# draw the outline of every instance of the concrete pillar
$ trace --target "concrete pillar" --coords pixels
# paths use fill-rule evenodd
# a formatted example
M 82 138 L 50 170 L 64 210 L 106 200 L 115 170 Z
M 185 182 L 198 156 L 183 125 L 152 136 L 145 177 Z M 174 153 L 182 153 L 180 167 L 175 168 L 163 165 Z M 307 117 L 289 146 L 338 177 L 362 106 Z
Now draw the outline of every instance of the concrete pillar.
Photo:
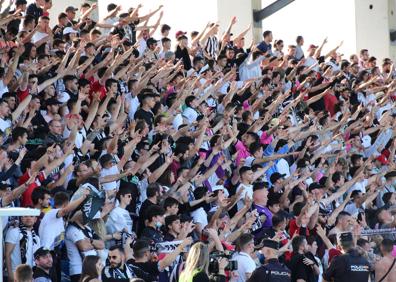
M 391 47 L 390 36 L 390 31 L 391 25 L 396 25 L 395 14 L 391 15 L 391 10 L 394 10 L 394 1 L 384 0 L 355 0 L 356 39 L 356 47 L 357 51 L 364 48 L 369 49 L 369 54 L 380 57 L 376 59 L 382 59 L 386 57 L 391 57 L 391 50 L 393 50 L 393 59 L 395 59 L 394 46 Z M 392 1 L 393 5 L 390 5 Z

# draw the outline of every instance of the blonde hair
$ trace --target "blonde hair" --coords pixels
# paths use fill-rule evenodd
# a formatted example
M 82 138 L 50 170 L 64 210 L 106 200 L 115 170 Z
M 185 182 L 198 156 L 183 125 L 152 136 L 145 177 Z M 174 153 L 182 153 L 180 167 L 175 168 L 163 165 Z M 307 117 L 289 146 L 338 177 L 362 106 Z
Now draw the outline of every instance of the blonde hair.
M 94 219 L 89 222 L 89 225 L 95 232 L 100 238 L 101 240 L 105 240 L 105 236 L 107 235 L 106 228 L 105 224 L 102 218 L 96 218 L 98 219 Z
M 209 259 L 209 255 L 208 246 L 202 242 L 198 242 L 192 246 L 188 254 L 188 255 L 183 272 L 181 274 L 179 282 L 183 282 L 192 281 L 193 276 L 198 272 L 201 271 L 208 273 Z

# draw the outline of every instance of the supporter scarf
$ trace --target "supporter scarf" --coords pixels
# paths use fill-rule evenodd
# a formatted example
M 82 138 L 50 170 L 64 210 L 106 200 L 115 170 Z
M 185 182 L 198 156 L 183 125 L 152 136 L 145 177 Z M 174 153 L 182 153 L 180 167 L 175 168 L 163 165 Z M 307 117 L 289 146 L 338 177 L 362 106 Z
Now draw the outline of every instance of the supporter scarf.
M 21 260 L 22 264 L 25 264 L 27 260 L 26 255 L 27 254 L 28 232 L 27 227 L 21 223 L 20 222 L 19 227 L 20 231 L 22 235 L 22 237 L 20 241 L 20 246 Z M 31 231 L 33 243 L 33 245 L 37 244 L 37 236 L 35 233 L 33 228 Z
M 136 276 L 134 272 L 130 265 L 126 264 L 124 264 L 124 270 L 122 270 L 119 268 L 111 268 L 110 266 L 106 266 L 104 269 L 104 274 L 106 278 L 117 279 L 127 279 L 136 278 Z
M 81 209 L 82 210 L 84 223 L 86 223 L 95 218 L 98 218 L 99 214 L 98 213 L 101 209 L 103 206 L 105 202 L 105 196 L 104 192 L 99 190 L 95 187 L 92 185 L 88 183 L 85 184 L 80 187 L 89 189 L 91 192 L 90 194 L 84 202 Z

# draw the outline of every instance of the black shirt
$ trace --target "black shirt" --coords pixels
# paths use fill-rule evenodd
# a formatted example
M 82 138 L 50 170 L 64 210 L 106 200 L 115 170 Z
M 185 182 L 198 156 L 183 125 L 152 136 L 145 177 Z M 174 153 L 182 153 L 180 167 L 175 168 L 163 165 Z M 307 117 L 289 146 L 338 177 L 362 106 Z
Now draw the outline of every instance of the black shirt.
M 175 54 L 176 59 L 182 59 L 183 61 L 184 69 L 187 70 L 191 69 L 192 66 L 191 61 L 187 48 L 181 49 L 180 46 L 177 46 Z
M 313 268 L 310 266 L 308 266 L 303 263 L 303 259 L 306 257 L 316 262 L 315 258 L 310 257 L 310 254 L 304 254 L 306 255 L 298 254 L 294 254 L 289 264 L 291 272 L 291 281 L 294 282 L 298 280 L 298 279 L 302 279 L 306 281 L 307 282 L 316 282 L 315 275 Z
M 132 259 L 131 259 L 127 261 L 128 264 L 133 266 L 142 271 L 136 271 L 136 269 L 133 270 L 135 270 L 135 274 L 140 278 L 145 280 L 146 281 L 158 281 L 158 277 L 160 273 L 157 262 L 136 262 Z
M 140 235 L 145 227 L 146 212 L 150 206 L 154 205 L 156 204 L 152 203 L 149 199 L 146 199 L 142 204 L 139 211 L 139 218 L 137 234 Z
M 290 274 L 290 270 L 276 259 L 269 259 L 267 264 L 261 266 L 254 271 L 251 276 L 247 281 L 248 282 L 259 282 L 263 281 L 284 282 L 289 282 L 291 281 Z
M 158 230 L 150 226 L 147 226 L 143 231 L 141 235 L 141 236 L 146 238 L 146 239 L 154 241 L 152 242 L 154 243 L 160 243 L 164 241 L 164 237 L 162 233 Z
M 145 111 L 145 110 L 141 108 L 137 110 L 134 116 L 134 119 L 139 119 L 146 120 L 144 121 L 148 124 L 150 131 L 151 131 L 154 121 L 154 114 L 150 111 Z
M 35 279 L 43 277 L 44 278 L 51 280 L 52 282 L 56 282 L 57 280 L 56 276 L 53 274 L 55 274 L 53 270 L 52 272 L 52 268 L 49 272 L 49 274 L 42 269 L 42 268 L 35 266 L 34 266 L 32 270 L 33 270 L 33 278 Z
M 334 258 L 326 272 L 323 274 L 323 278 L 328 281 L 340 282 L 363 281 L 367 281 L 370 273 L 370 266 L 368 261 L 358 253 L 358 251 L 352 248 L 348 253 Z
M 38 19 L 43 15 L 43 9 L 35 5 L 37 4 L 33 3 L 27 7 L 26 14 L 29 15 L 33 16 L 35 19 L 36 24 L 38 23 Z

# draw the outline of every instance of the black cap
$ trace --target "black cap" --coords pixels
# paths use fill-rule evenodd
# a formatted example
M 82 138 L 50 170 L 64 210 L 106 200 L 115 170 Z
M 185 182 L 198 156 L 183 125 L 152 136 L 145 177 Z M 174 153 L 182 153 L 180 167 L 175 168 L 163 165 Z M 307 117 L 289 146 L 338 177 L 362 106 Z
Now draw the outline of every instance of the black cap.
M 148 46 L 152 44 L 156 44 L 158 41 L 156 39 L 152 38 L 148 38 L 146 42 L 147 46 Z
M 351 232 L 347 232 L 339 234 L 338 238 L 338 242 L 340 243 L 351 242 L 353 241 L 353 237 Z
M 265 247 L 277 250 L 279 249 L 279 243 L 280 242 L 265 238 L 261 242 L 257 247 L 256 245 L 256 249 L 261 249 Z
M 78 11 L 78 8 L 76 8 L 72 6 L 68 6 L 65 10 L 67 12 Z
M 324 186 L 317 182 L 314 182 L 310 184 L 308 189 L 309 191 L 310 192 L 311 192 L 316 189 L 323 189 L 324 187 Z
M 35 251 L 37 252 L 34 252 L 34 259 L 38 259 L 39 257 L 44 256 L 50 253 L 50 250 L 46 249 L 42 247 L 40 247 L 40 248 Z
M 277 172 L 273 173 L 272 173 L 270 177 L 270 180 L 273 185 L 278 179 L 281 179 L 285 177 L 287 175 L 285 174 L 281 174 Z
M 48 107 L 48 105 L 58 105 L 62 104 L 61 102 L 54 98 L 50 98 L 46 100 L 45 99 L 45 103 Z

